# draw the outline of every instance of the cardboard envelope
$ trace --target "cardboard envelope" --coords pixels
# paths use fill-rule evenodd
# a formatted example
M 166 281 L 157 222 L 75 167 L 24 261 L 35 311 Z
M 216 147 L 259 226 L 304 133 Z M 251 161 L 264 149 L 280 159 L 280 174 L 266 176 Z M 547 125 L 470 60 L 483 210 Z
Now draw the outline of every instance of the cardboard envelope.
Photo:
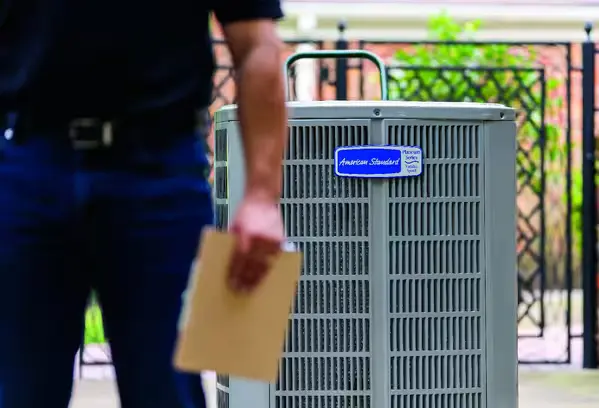
M 187 291 L 174 360 L 175 368 L 187 372 L 214 371 L 218 373 L 271 382 L 276 380 L 291 311 L 301 270 L 301 254 L 296 252 L 282 252 L 273 258 L 270 270 L 262 283 L 252 293 L 242 294 L 230 290 L 227 282 L 228 266 L 234 246 L 234 238 L 229 234 L 212 230 L 205 230 Z

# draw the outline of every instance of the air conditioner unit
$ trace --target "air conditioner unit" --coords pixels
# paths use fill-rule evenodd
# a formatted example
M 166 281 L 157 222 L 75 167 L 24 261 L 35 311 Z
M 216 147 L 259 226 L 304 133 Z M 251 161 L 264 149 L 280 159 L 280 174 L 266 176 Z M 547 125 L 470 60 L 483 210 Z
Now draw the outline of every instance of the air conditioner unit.
M 389 102 L 384 101 L 289 103 L 289 140 L 285 158 L 281 207 L 288 239 L 304 253 L 304 266 L 276 385 L 219 375 L 217 379 L 218 408 L 517 408 L 516 243 L 516 131 L 514 110 L 498 104 Z M 226 227 L 242 197 L 244 184 L 244 164 L 236 106 L 226 106 L 215 114 L 215 205 L 219 227 Z M 364 51 L 317 51 L 290 56 L 284 70 L 300 58 L 362 57 L 374 62 L 380 70 L 382 99 L 386 99 L 386 69 L 379 57 Z

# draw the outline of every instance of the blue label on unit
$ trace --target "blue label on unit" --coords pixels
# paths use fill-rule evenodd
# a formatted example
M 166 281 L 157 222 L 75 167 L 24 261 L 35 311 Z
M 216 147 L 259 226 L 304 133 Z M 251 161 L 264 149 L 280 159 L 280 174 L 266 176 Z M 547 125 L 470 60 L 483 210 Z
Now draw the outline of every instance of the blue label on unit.
M 336 148 L 334 156 L 335 174 L 341 177 L 372 178 L 390 178 L 419 176 L 422 172 L 422 152 L 421 148 L 414 146 L 380 145 L 366 145 L 362 146 L 345 146 Z

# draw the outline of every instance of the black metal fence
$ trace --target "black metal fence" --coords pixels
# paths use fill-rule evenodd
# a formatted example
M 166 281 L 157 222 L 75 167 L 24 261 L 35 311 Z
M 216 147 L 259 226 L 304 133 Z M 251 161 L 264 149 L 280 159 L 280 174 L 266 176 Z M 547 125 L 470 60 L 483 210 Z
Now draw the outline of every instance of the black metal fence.
M 582 109 L 573 91 L 582 87 L 582 70 L 575 58 L 580 45 L 564 42 L 439 42 L 347 41 L 340 26 L 340 40 L 327 46 L 339 49 L 367 49 L 384 56 L 391 48 L 395 50 L 387 63 L 390 97 L 395 100 L 496 102 L 515 107 L 518 111 L 519 141 L 517 157 L 518 191 L 518 280 L 519 302 L 518 313 L 520 362 L 524 364 L 582 364 L 583 318 L 582 274 L 581 197 L 577 192 L 581 187 L 580 163 L 573 160 L 581 138 L 582 124 L 575 114 Z M 375 68 L 360 60 L 338 60 L 319 64 L 316 69 L 320 84 L 317 88 L 317 96 L 339 99 L 372 99 L 378 97 Z M 334 92 L 325 92 L 332 85 Z
M 434 42 L 384 41 L 351 41 L 344 38 L 345 26 L 339 25 L 339 40 L 332 42 L 298 39 L 287 42 L 290 54 L 305 44 L 317 49 L 368 49 L 382 56 L 393 50 L 387 65 L 390 98 L 400 100 L 494 102 L 516 107 L 519 128 L 517 160 L 518 192 L 518 297 L 519 359 L 522 364 L 574 364 L 597 369 L 597 213 L 595 155 L 595 91 L 597 46 L 590 39 L 582 44 L 563 42 Z M 375 69 L 362 60 L 315 61 L 316 99 L 372 99 L 378 97 Z M 215 47 L 218 62 L 215 80 L 213 109 L 234 102 L 233 69 L 224 42 L 216 40 Z M 292 91 L 296 89 L 296 71 L 292 68 L 289 74 Z M 592 27 L 586 26 L 589 37 Z

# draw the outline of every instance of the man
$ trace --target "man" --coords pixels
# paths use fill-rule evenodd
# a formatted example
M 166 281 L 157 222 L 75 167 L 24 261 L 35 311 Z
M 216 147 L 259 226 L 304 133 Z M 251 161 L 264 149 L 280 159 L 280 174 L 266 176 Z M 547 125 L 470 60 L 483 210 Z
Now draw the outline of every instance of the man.
M 0 6 L 0 107 L 3 124 L 0 151 L 0 408 L 67 408 L 71 394 L 73 359 L 80 343 L 86 301 L 91 289 L 96 290 L 103 308 L 105 328 L 111 343 L 122 408 L 193 408 L 205 406 L 200 378 L 173 371 L 171 360 L 182 296 L 202 228 L 213 222 L 211 194 L 206 175 L 207 160 L 204 144 L 214 65 L 209 32 L 209 15 L 212 10 L 223 27 L 237 74 L 239 111 L 247 166 L 245 196 L 231 226 L 239 244 L 231 268 L 231 285 L 237 290 L 251 290 L 265 273 L 266 258 L 279 249 L 284 233 L 277 204 L 280 194 L 283 149 L 286 142 L 286 117 L 281 66 L 281 44 L 275 32 L 275 20 L 282 16 L 279 0 L 220 0 L 209 3 L 196 0 L 89 0 L 4 0 Z

